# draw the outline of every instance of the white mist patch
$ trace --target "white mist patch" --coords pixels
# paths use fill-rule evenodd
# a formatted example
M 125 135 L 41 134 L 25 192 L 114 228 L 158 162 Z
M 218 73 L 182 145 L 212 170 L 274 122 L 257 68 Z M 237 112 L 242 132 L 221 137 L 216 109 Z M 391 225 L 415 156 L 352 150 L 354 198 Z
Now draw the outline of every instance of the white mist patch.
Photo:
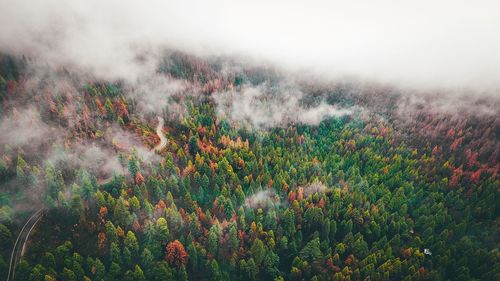
M 99 178 L 109 178 L 114 175 L 120 175 L 124 174 L 124 168 L 119 161 L 118 156 L 114 150 L 100 146 L 94 142 L 86 145 L 80 144 L 65 148 L 61 147 L 57 147 L 52 150 L 47 157 L 48 161 L 57 167 L 63 167 L 66 169 L 71 169 L 75 170 L 79 169 L 83 169 L 87 171 L 91 174 L 95 175 Z
M 93 172 L 98 175 L 100 174 L 107 175 L 120 175 L 124 174 L 124 169 L 119 161 L 118 157 L 114 151 L 110 151 L 103 148 L 99 147 L 94 144 L 89 147 L 81 147 L 80 158 L 82 166 L 87 166 L 84 168 L 92 173 Z
M 258 128 L 266 128 L 281 127 L 296 122 L 298 122 L 309 125 L 317 125 L 323 120 L 330 117 L 348 115 L 352 113 L 352 109 L 340 108 L 322 101 L 318 104 L 306 105 L 305 103 L 306 95 L 296 87 L 292 85 L 280 85 L 273 87 L 264 84 L 259 86 L 253 87 L 245 86 L 240 90 L 233 92 L 227 92 L 217 93 L 213 96 L 217 106 L 218 114 L 233 121 Z
M 260 191 L 246 198 L 244 202 L 244 206 L 257 209 L 258 208 L 267 208 L 275 206 L 280 204 L 280 201 L 278 197 L 273 190 L 271 190 L 267 189 L 267 190 Z
M 330 117 L 338 117 L 352 114 L 352 110 L 343 108 L 342 109 L 325 103 L 321 103 L 321 104 L 315 107 L 306 110 L 301 113 L 298 117 L 298 122 L 300 122 L 309 125 L 317 125 L 323 120 Z
M 126 94 L 128 96 L 137 102 L 137 106 L 140 112 L 152 114 L 161 114 L 166 110 L 169 114 L 169 118 L 175 119 L 176 117 L 180 116 L 184 113 L 185 109 L 183 104 L 172 99 L 173 96 L 185 92 L 187 88 L 187 82 L 167 77 L 166 76 L 157 74 L 149 77 L 144 77 L 138 80 L 133 89 L 132 89 Z
M 30 145 L 35 146 L 45 142 L 57 132 L 57 129 L 50 126 L 42 121 L 39 113 L 37 109 L 31 107 L 20 111 L 13 110 L 12 114 L 6 117 L 0 121 L 0 144 L 7 144 L 12 146 L 17 145 L 17 146 Z
M 323 183 L 319 181 L 316 181 L 312 183 L 303 187 L 303 193 L 305 197 L 312 195 L 316 193 L 322 193 L 326 191 L 327 190 L 327 186 L 323 184 Z
M 156 151 L 146 148 L 139 138 L 139 137 L 119 127 L 114 126 L 108 129 L 105 135 L 105 139 L 111 144 L 119 151 L 123 152 L 127 154 L 136 154 L 139 159 L 144 163 L 158 163 L 161 161 L 161 157 L 154 152 Z
M 446 92 L 442 92 L 437 94 L 433 93 L 419 93 L 417 94 L 413 93 L 404 95 L 398 104 L 398 114 L 403 117 L 412 118 L 416 118 L 415 114 L 423 110 L 430 113 L 437 114 L 451 114 L 457 116 L 470 116 L 489 117 L 500 116 L 500 96 L 485 98 L 480 95 L 476 97 L 472 97 L 462 91 L 461 95 L 456 94 L 452 95 Z

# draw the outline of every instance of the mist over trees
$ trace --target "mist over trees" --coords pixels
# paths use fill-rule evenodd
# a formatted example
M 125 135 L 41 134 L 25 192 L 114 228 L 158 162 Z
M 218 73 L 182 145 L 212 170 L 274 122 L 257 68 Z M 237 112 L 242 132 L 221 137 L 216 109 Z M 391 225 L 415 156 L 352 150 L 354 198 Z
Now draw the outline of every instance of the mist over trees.
M 33 58 L 2 55 L 0 73 L 0 277 L 8 271 L 10 252 L 24 218 L 41 207 L 48 210 L 30 237 L 27 250 L 16 269 L 16 280 L 493 280 L 498 277 L 498 215 L 496 210 L 499 160 L 499 100 L 493 97 L 480 97 L 462 104 L 450 103 L 384 85 L 341 81 L 326 83 L 294 77 L 272 68 L 242 65 L 228 59 L 202 58 L 179 52 L 169 52 L 159 60 L 155 72 L 141 84 L 130 84 L 122 80 L 106 81 L 70 68 L 44 66 Z M 154 150 L 158 142 L 159 116 L 165 120 L 161 130 L 167 140 L 165 148 Z

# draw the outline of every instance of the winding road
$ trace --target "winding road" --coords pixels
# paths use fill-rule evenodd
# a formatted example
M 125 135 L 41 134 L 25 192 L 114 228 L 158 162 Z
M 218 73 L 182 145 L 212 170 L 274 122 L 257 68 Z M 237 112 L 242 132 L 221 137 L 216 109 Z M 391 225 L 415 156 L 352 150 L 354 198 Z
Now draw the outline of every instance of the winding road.
M 156 151 L 160 151 L 166 146 L 168 141 L 163 132 L 164 120 L 163 118 L 158 116 L 158 118 L 157 116 L 159 122 L 157 127 L 156 128 L 156 132 L 160 139 L 160 143 L 159 144 L 155 146 L 154 150 Z
M 45 209 L 42 208 L 29 217 L 29 218 L 23 226 L 21 230 L 18 235 L 13 248 L 10 259 L 7 281 L 14 280 L 15 270 L 16 266 L 20 259 L 24 254 L 26 248 L 26 244 L 29 238 L 31 231 L 35 228 L 36 224 L 40 221 L 43 216 Z

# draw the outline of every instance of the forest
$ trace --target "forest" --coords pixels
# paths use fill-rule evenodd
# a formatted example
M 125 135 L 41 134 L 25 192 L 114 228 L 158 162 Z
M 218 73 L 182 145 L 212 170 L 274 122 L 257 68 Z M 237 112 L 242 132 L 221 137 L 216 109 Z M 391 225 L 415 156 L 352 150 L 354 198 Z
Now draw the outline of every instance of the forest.
M 7 279 L 14 246 L 25 222 L 36 212 L 40 212 L 15 268 L 13 280 L 25 281 L 258 280 L 500 280 L 499 223 L 499 171 L 500 103 L 498 99 L 477 98 L 465 107 L 447 105 L 445 100 L 429 94 L 415 100 L 401 90 L 385 85 L 342 81 L 329 83 L 314 81 L 305 75 L 292 78 L 275 68 L 242 64 L 228 58 L 203 58 L 180 52 L 168 52 L 159 63 L 154 77 L 144 82 L 142 87 L 132 87 L 121 81 L 103 81 L 68 68 L 55 68 L 28 57 L 0 55 L 0 279 Z

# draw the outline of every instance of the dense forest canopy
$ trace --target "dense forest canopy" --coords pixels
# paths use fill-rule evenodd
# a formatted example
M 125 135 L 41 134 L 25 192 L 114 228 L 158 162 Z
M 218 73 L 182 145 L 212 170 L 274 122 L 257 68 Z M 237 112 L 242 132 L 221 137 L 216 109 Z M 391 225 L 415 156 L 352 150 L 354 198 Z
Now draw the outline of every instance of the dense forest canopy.
M 229 58 L 203 58 L 179 52 L 168 52 L 161 59 L 154 74 L 133 85 L 120 80 L 106 81 L 70 68 L 54 67 L 34 58 L 0 55 L 0 278 L 6 278 L 13 246 L 26 220 L 40 209 L 43 214 L 27 240 L 27 247 L 15 270 L 15 280 L 109 281 L 114 280 L 500 280 L 498 188 L 500 117 L 500 101 L 496 97 L 463 98 L 455 97 L 451 103 L 445 93 L 436 97 L 433 93 L 408 93 L 386 85 L 350 81 L 324 82 L 297 75 L 289 75 L 275 68 L 241 64 Z

